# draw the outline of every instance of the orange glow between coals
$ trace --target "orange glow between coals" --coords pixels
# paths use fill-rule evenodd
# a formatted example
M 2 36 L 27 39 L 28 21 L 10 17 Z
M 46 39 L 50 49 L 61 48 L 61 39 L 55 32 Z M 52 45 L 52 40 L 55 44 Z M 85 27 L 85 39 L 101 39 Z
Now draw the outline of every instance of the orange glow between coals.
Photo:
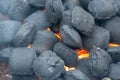
M 32 48 L 32 44 L 28 45 L 27 49 L 28 48 Z
M 64 67 L 66 71 L 70 71 L 76 69 L 74 67 L 70 68 L 71 67 L 64 66 Z
M 55 33 L 56 36 L 61 42 L 62 40 L 61 36 L 59 32 Z
M 112 47 L 120 46 L 120 44 L 110 43 L 109 42 L 109 46 Z

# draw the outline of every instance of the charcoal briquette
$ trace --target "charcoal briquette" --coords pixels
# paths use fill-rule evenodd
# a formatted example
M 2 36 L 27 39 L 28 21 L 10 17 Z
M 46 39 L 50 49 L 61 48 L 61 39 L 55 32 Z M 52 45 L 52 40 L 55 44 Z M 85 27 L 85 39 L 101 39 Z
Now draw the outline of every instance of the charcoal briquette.
M 26 47 L 30 44 L 31 44 L 32 41 L 34 37 L 36 32 L 36 28 L 35 25 L 34 25 L 30 23 L 26 23 L 22 25 L 16 34 L 13 40 L 14 46 L 17 47 Z
M 63 12 L 63 5 L 61 0 L 48 0 L 46 3 L 46 15 L 50 23 L 56 23 L 60 21 L 61 21 Z
M 64 43 L 70 47 L 75 48 L 80 48 L 78 49 L 82 48 L 82 40 L 80 35 L 75 29 L 70 26 L 67 25 L 63 25 L 62 27 L 61 25 L 60 32 L 62 39 L 63 43 Z
M 76 70 L 73 70 L 66 72 L 64 79 L 67 80 L 90 80 L 86 75 L 79 70 L 75 69 Z
M 45 12 L 41 11 L 38 11 L 33 13 L 24 20 L 24 23 L 30 23 L 36 26 L 37 30 L 37 31 L 45 29 L 49 27 L 50 27 L 50 25 L 46 17 Z
M 91 33 L 95 24 L 94 18 L 87 12 L 85 10 L 78 6 L 77 6 L 73 9 L 72 14 L 72 25 L 81 33 L 87 36 L 89 36 Z
M 49 50 L 44 52 L 34 61 L 33 67 L 35 74 L 43 80 L 56 80 L 61 74 L 64 70 L 64 62 L 61 58 L 56 55 L 57 54 Z
M 27 1 L 28 0 L 16 0 L 13 4 L 12 2 L 10 9 L 8 11 L 8 16 L 13 20 L 15 20 L 23 22 L 25 18 L 31 14 L 32 13 L 31 8 Z
M 33 44 L 32 45 L 35 50 L 36 50 L 38 55 L 47 50 L 52 50 L 54 46 L 58 41 L 58 39 L 52 31 L 42 30 L 37 32 L 35 37 L 33 41 Z
M 100 47 L 100 48 L 104 49 L 108 47 L 109 42 L 110 38 L 110 34 L 109 34 L 108 30 L 105 29 L 101 27 L 97 26 L 96 25 L 93 29 L 93 30 L 92 34 L 88 37 L 86 36 L 82 36 L 83 45 L 85 49 L 89 50 L 94 46 Z
M 97 47 L 95 47 L 91 49 L 90 52 L 90 57 L 88 59 L 88 64 L 91 74 L 96 77 L 100 79 L 106 77 L 104 76 L 108 76 L 110 65 L 112 62 L 112 60 L 109 54 L 104 50 Z
M 120 46 L 116 47 L 110 47 L 106 49 L 108 50 L 106 50 L 112 58 L 113 62 L 116 63 L 116 62 L 120 62 Z
M 116 15 L 116 14 L 118 10 L 117 5 L 114 5 L 114 1 L 112 0 L 94 0 L 90 2 L 88 6 L 88 8 L 90 12 L 94 17 L 96 19 L 102 19 L 102 20 L 111 18 L 112 16 Z
M 115 65 L 114 63 L 110 65 L 109 76 L 112 80 L 119 80 L 120 78 L 120 63 L 116 63 Z
M 24 75 L 12 75 L 12 79 L 10 80 L 35 80 L 35 77 L 32 75 L 26 75 L 28 76 Z
M 74 67 L 78 65 L 78 56 L 76 52 L 72 49 L 67 46 L 61 42 L 57 43 L 56 43 L 54 47 L 53 51 L 64 60 L 66 66 L 70 67 Z
M 104 27 L 106 29 L 110 32 L 110 42 L 115 43 L 120 43 L 120 39 L 119 35 L 120 29 L 120 17 L 116 16 L 114 17 L 109 20 L 105 22 Z
M 6 21 L 1 21 L 0 24 L 0 46 L 5 46 L 12 45 L 14 36 L 15 36 L 17 32 L 21 26 L 21 23 L 17 21 L 8 20 Z
M 33 74 L 33 70 L 32 66 L 34 61 L 36 58 L 36 52 L 33 48 L 19 47 L 21 48 L 16 48 L 13 50 L 11 55 L 9 61 L 10 70 L 12 74 L 21 75 L 32 75 Z

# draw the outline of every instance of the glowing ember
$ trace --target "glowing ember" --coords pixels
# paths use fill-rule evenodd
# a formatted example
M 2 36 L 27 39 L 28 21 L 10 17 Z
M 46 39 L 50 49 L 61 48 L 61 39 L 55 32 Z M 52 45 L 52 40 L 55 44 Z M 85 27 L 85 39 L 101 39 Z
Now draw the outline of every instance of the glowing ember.
M 110 47 L 120 46 L 120 44 L 110 43 L 109 44 Z
M 65 70 L 68 71 L 76 69 L 74 67 L 70 68 L 71 67 L 64 66 Z
M 28 48 L 32 48 L 32 44 L 28 45 L 27 49 Z
M 49 28 L 45 29 L 48 31 L 51 31 L 51 29 Z
M 55 33 L 56 36 L 61 42 L 62 40 L 61 36 L 59 32 Z
M 83 49 L 77 49 L 76 51 L 78 55 L 78 59 L 87 58 L 89 57 L 89 52 L 87 50 Z

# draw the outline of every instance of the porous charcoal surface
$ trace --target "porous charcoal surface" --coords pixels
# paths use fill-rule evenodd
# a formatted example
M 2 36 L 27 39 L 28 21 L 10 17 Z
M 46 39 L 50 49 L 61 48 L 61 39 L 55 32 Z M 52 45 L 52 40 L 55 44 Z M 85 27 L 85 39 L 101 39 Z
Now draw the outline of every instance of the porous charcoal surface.
M 116 15 L 116 14 L 118 10 L 118 9 L 117 5 L 115 5 L 113 0 L 93 0 L 89 3 L 88 8 L 90 12 L 94 17 L 96 19 L 108 19 L 115 15 Z
M 77 66 L 78 64 L 78 56 L 76 52 L 72 49 L 68 47 L 64 44 L 60 42 L 58 43 L 56 43 L 54 47 L 53 51 L 64 60 L 66 66 L 73 67 Z
M 33 13 L 24 20 L 24 23 L 30 23 L 36 26 L 37 30 L 37 31 L 45 29 L 49 27 L 50 25 L 45 14 L 46 13 L 42 11 L 38 11 Z
M 30 23 L 26 23 L 22 25 L 16 34 L 14 38 L 13 42 L 16 48 L 17 47 L 26 47 L 30 44 L 31 44 L 37 30 L 36 29 L 35 25 L 34 25 Z
M 11 73 L 13 74 L 22 75 L 32 75 L 33 74 L 33 70 L 32 67 L 33 63 L 36 58 L 36 54 L 35 50 L 31 48 L 21 47 L 19 48 L 15 48 L 12 52 L 11 56 L 10 57 L 9 64 Z
M 78 6 L 74 7 L 74 8 L 72 12 L 72 25 L 81 33 L 87 36 L 90 36 L 92 31 L 93 31 L 94 23 L 95 25 L 94 19 L 90 14 L 80 7 Z
M 120 63 L 114 64 L 114 63 L 110 65 L 109 76 L 112 80 L 119 80 L 120 78 L 119 74 L 120 76 Z
M 107 48 L 109 43 L 110 37 L 110 36 L 109 32 L 105 29 L 101 27 L 95 26 L 93 29 L 93 30 L 92 34 L 88 37 L 84 36 L 82 36 L 83 45 L 85 49 L 89 50 L 94 46 L 95 46 L 99 47 L 103 49 Z
M 63 43 L 64 43 L 70 47 L 75 48 L 80 48 L 78 49 L 82 48 L 82 40 L 80 35 L 75 29 L 70 26 L 66 25 L 62 25 L 64 26 L 61 26 L 60 32 L 62 39 Z
M 8 20 L 6 21 L 1 21 L 0 24 L 0 46 L 3 46 L 12 45 L 13 41 L 13 39 L 15 35 L 21 26 L 21 23 L 16 21 Z
M 35 50 L 36 50 L 38 55 L 47 50 L 52 50 L 54 46 L 58 41 L 58 39 L 54 34 L 52 31 L 42 30 L 37 32 L 33 42 L 33 45 L 32 45 Z
M 114 17 L 109 20 L 105 22 L 104 27 L 106 29 L 110 32 L 110 42 L 115 43 L 120 43 L 120 39 L 119 34 L 120 36 L 119 32 L 120 34 L 120 17 L 116 16 Z
M 35 74 L 43 80 L 56 80 L 64 70 L 64 62 L 61 58 L 56 55 L 57 54 L 53 52 L 48 50 L 48 51 L 43 52 L 34 62 L 33 67 Z
M 88 59 L 88 64 L 90 71 L 91 72 L 93 76 L 100 78 L 99 79 L 104 77 L 108 75 L 109 71 L 110 65 L 112 62 L 112 60 L 110 56 L 107 52 L 102 49 L 95 47 L 91 49 L 90 52 L 90 57 Z
M 56 23 L 60 21 L 61 21 L 62 17 L 63 9 L 63 5 L 61 0 L 48 0 L 46 3 L 46 15 L 50 23 Z

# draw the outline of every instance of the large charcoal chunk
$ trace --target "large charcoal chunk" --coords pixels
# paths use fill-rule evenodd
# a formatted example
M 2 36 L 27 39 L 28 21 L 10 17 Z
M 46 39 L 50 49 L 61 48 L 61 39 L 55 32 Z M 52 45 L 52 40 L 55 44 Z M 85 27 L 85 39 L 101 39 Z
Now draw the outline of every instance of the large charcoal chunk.
M 27 76 L 29 75 L 25 76 L 27 75 L 11 75 L 13 76 L 12 79 L 13 80 L 35 80 L 35 77 L 33 75 Z
M 48 0 L 46 4 L 46 15 L 50 23 L 55 23 L 59 22 L 62 18 L 63 9 L 63 5 L 61 0 Z
M 94 18 L 99 19 L 108 19 L 115 15 L 118 10 L 117 6 L 115 4 L 114 6 L 113 0 L 94 0 L 90 2 L 88 6 L 88 8 L 91 13 L 94 17 Z
M 51 51 L 46 51 L 42 53 L 34 62 L 33 67 L 35 74 L 43 80 L 56 80 L 60 75 L 63 71 L 64 69 L 64 61 L 53 52 Z
M 114 0 L 115 5 L 117 5 L 118 9 L 117 15 L 118 14 L 120 17 L 120 0 Z
M 99 47 L 103 49 L 107 48 L 108 44 L 109 44 L 110 36 L 109 32 L 105 29 L 101 27 L 96 26 L 93 28 L 93 32 L 92 33 L 89 37 L 83 36 L 82 40 L 83 38 L 83 46 L 88 50 L 89 50 L 94 46 L 95 46 Z
M 47 0 L 28 0 L 29 4 L 34 8 L 39 9 L 45 9 L 45 5 Z
M 72 18 L 71 11 L 69 10 L 67 10 L 63 12 L 63 17 L 61 23 L 61 25 L 72 25 L 71 22 Z
M 66 72 L 64 79 L 67 80 L 90 80 L 85 74 L 80 71 L 76 69 L 71 71 Z
M 66 66 L 73 67 L 77 66 L 78 62 L 78 56 L 76 52 L 70 48 L 68 47 L 64 44 L 60 42 L 58 43 L 54 46 L 54 50 L 52 51 L 56 52 L 57 55 L 61 57 L 64 61 Z
M 72 11 L 73 10 L 75 6 L 80 6 L 80 4 L 79 0 L 65 0 L 63 1 L 64 9 L 65 10 L 71 10 Z
M 9 48 L 5 48 L 1 50 L 0 51 L 0 63 L 3 63 L 8 64 L 10 56 L 12 52 L 12 49 L 14 48 L 7 47 Z
M 25 47 L 29 45 L 31 43 L 34 36 L 36 32 L 36 28 L 33 24 L 29 23 L 26 23 L 22 25 L 22 26 L 18 31 L 15 36 L 13 42 L 14 40 L 14 45 L 17 47 Z
M 21 26 L 21 23 L 16 21 L 6 20 L 8 21 L 1 21 L 0 24 L 0 46 L 2 45 L 6 46 L 4 45 L 11 45 L 13 41 L 13 39 L 18 30 Z
M 72 25 L 81 33 L 88 36 L 90 35 L 94 26 L 95 22 L 94 23 L 94 18 L 88 13 L 83 9 L 81 7 L 77 6 L 73 9 L 72 14 Z
M 120 78 L 120 63 L 116 63 L 118 64 L 111 64 L 109 72 L 109 77 L 113 80 L 119 80 Z
M 107 52 L 102 49 L 95 47 L 91 49 L 90 52 L 90 57 L 88 59 L 88 63 L 90 71 L 91 72 L 93 76 L 100 78 L 102 78 L 108 75 L 110 65 L 112 61 L 111 57 L 110 56 Z
M 120 34 L 120 17 L 116 16 L 117 17 L 114 17 L 106 22 L 104 25 L 105 29 L 107 29 L 110 33 L 110 41 L 113 43 L 120 43 L 120 39 L 119 34 L 120 36 L 119 32 Z
M 114 63 L 119 62 L 120 62 L 120 46 L 116 47 L 110 47 L 106 49 L 108 50 L 106 50 L 110 55 L 111 56 Z
M 69 46 L 73 48 L 82 48 L 82 40 L 80 34 L 73 28 L 67 25 L 63 25 L 60 30 L 60 32 L 62 39 L 63 43 L 64 43 Z
M 8 14 L 11 19 L 23 22 L 24 19 L 29 15 L 30 15 L 31 11 L 31 8 L 27 1 L 28 0 L 17 0 L 13 3 L 12 4 L 12 5 L 9 10 L 8 13 Z
M 37 30 L 38 31 L 42 29 L 45 29 L 50 26 L 49 22 L 48 22 L 46 17 L 45 12 L 41 11 L 38 11 L 34 13 L 27 17 L 24 21 L 26 23 L 30 23 L 36 26 Z
M 35 50 L 36 50 L 38 55 L 47 50 L 52 50 L 54 46 L 58 41 L 58 39 L 54 34 L 52 31 L 42 30 L 40 31 L 38 31 L 33 42 L 33 45 L 32 45 Z
M 12 74 L 23 75 L 32 75 L 33 73 L 33 69 L 32 68 L 33 62 L 36 57 L 36 53 L 34 49 L 30 48 L 23 47 L 21 48 L 15 48 L 12 52 L 9 62 L 10 70 Z

